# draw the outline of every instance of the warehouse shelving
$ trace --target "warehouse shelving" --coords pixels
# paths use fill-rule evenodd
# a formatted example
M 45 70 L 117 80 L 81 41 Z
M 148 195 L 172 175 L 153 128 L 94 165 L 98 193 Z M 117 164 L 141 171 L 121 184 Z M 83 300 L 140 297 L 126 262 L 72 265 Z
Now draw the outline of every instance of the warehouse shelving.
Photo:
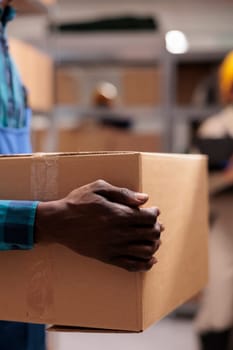
M 115 37 L 108 35 L 80 36 L 64 35 L 63 37 L 55 35 L 51 36 L 46 43 L 42 42 L 36 43 L 43 51 L 47 51 L 53 58 L 55 67 L 66 67 L 75 64 L 80 67 L 106 67 L 111 66 L 132 67 L 155 67 L 160 65 L 163 72 L 161 76 L 162 98 L 161 104 L 147 109 L 150 114 L 162 116 L 164 128 L 165 141 L 164 150 L 169 151 L 174 151 L 175 127 L 176 123 L 182 120 L 188 122 L 198 118 L 200 119 L 205 118 L 214 113 L 220 108 L 216 105 L 207 107 L 185 106 L 179 105 L 176 100 L 176 96 L 177 82 L 179 78 L 178 73 L 178 65 L 182 63 L 194 63 L 198 64 L 202 62 L 216 63 L 220 62 L 230 47 L 221 48 L 221 50 L 211 50 L 191 51 L 186 54 L 176 55 L 168 53 L 164 47 L 164 39 L 161 34 L 151 35 L 146 36 L 145 34 L 139 35 L 128 34 L 126 35 L 115 35 Z M 57 112 L 62 110 L 64 114 L 78 112 L 87 113 L 91 110 L 83 106 L 55 106 L 53 116 L 54 123 L 56 124 L 56 116 Z M 115 111 L 125 114 L 129 114 L 132 108 L 120 108 Z M 100 46 L 95 49 L 95 42 L 102 42 L 105 50 Z M 98 110 L 91 109 L 93 115 L 98 114 Z M 137 54 L 134 53 L 141 43 L 141 48 Z M 127 43 L 131 42 L 131 46 Z M 127 46 L 127 50 L 123 49 Z
M 159 32 L 143 33 L 99 34 L 73 34 L 47 33 L 47 38 L 43 40 L 36 40 L 32 43 L 52 56 L 56 67 L 65 67 L 76 64 L 82 67 L 90 66 L 95 67 L 120 66 L 127 67 L 131 66 L 138 67 L 155 67 L 160 64 L 163 73 L 161 79 L 162 99 L 160 105 L 151 107 L 151 113 L 155 112 L 162 116 L 165 134 L 165 143 L 164 150 L 169 151 L 176 151 L 174 144 L 175 134 L 175 125 L 180 121 L 188 122 L 195 118 L 204 118 L 218 110 L 219 106 L 201 107 L 180 105 L 176 99 L 177 84 L 179 77 L 178 68 L 180 64 L 200 64 L 201 62 L 218 63 L 232 47 L 233 24 L 229 17 L 233 7 L 229 4 L 222 9 L 221 16 L 224 20 L 224 25 L 220 26 L 216 20 L 220 15 L 218 11 L 219 4 L 213 5 L 210 22 L 208 18 L 208 7 L 201 15 L 193 4 L 193 11 L 187 3 L 193 20 L 189 19 L 184 5 L 175 15 L 167 12 L 166 4 L 162 5 L 156 4 L 159 13 L 161 7 L 162 16 L 158 16 L 161 26 Z M 178 55 L 167 52 L 165 48 L 165 35 L 168 30 L 180 28 L 186 34 L 186 26 L 190 47 L 187 53 Z M 50 23 L 57 22 L 63 18 L 63 6 L 59 10 L 54 5 L 48 19 Z M 156 14 L 155 6 L 148 2 L 143 8 L 138 2 L 134 7 L 138 13 L 147 13 Z M 71 9 L 77 5 L 76 1 L 67 1 L 59 0 L 58 3 Z M 63 110 L 71 111 L 71 106 L 56 106 L 54 111 Z M 94 12 L 102 12 L 99 3 Z M 80 110 L 80 106 L 73 106 L 73 111 Z M 81 5 L 81 11 L 88 17 L 83 9 L 85 5 Z M 121 4 L 122 8 L 129 8 L 130 6 Z M 192 28 L 191 22 L 199 23 Z M 54 17 L 53 9 L 58 12 Z M 85 111 L 85 105 L 81 109 Z
M 179 55 L 170 54 L 164 49 L 163 38 L 159 35 L 150 36 L 151 43 L 148 39 L 148 46 L 151 50 L 139 50 L 141 55 L 132 57 L 126 54 L 122 51 L 121 55 L 114 55 L 114 50 L 109 49 L 112 54 L 101 53 L 94 56 L 91 52 L 84 54 L 85 50 L 81 49 L 82 55 L 68 50 L 64 55 L 62 52 L 55 54 L 55 62 L 56 66 L 66 66 L 74 63 L 80 66 L 88 66 L 92 65 L 99 66 L 105 66 L 109 65 L 154 67 L 159 64 L 162 67 L 161 86 L 163 90 L 161 105 L 151 108 L 151 113 L 155 113 L 154 115 L 162 114 L 165 133 L 165 142 L 164 149 L 167 151 L 174 151 L 174 145 L 175 131 L 174 125 L 180 120 L 190 121 L 194 118 L 205 118 L 218 110 L 219 106 L 214 105 L 209 107 L 184 106 L 177 104 L 175 93 L 177 85 L 178 73 L 177 67 L 181 63 L 193 63 L 208 62 L 213 63 L 220 62 L 230 47 L 216 51 L 211 51 L 191 52 L 187 54 Z M 62 49 L 62 45 L 58 44 L 58 48 Z M 114 47 L 114 41 L 110 40 L 113 47 Z M 77 44 L 77 48 L 82 45 Z M 75 106 L 72 108 L 78 110 Z M 62 110 L 65 111 L 64 105 Z M 140 42 L 136 44 L 140 46 Z M 127 113 L 127 108 L 124 112 Z M 154 47 L 153 45 L 154 38 Z
M 49 54 L 53 57 L 55 68 L 76 65 L 83 68 L 90 67 L 148 67 L 155 67 L 161 64 L 161 52 L 163 43 L 160 35 L 152 33 L 124 33 L 120 34 L 95 34 L 89 35 L 85 34 L 79 35 L 56 34 L 50 35 L 49 42 L 45 43 L 39 43 L 40 47 L 44 50 L 49 47 Z M 56 129 L 58 121 L 57 116 L 74 114 L 79 115 L 92 115 L 94 118 L 104 111 L 93 108 L 89 108 L 85 106 L 70 106 L 58 105 L 54 108 L 52 129 Z M 115 108 L 113 112 L 120 115 L 132 116 L 137 108 L 138 113 L 142 111 L 155 116 L 161 113 L 160 106 L 155 105 L 151 108 L 138 108 L 123 107 Z M 51 139 L 56 137 L 54 131 Z

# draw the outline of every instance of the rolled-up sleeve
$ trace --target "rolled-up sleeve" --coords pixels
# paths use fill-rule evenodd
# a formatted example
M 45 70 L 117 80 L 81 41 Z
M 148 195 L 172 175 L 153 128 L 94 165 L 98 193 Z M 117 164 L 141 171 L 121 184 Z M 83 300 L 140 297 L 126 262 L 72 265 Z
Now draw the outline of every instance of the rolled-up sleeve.
M 32 201 L 0 201 L 0 250 L 9 250 L 20 249 L 24 250 L 31 249 L 34 244 L 34 227 L 37 205 L 38 207 L 38 202 Z

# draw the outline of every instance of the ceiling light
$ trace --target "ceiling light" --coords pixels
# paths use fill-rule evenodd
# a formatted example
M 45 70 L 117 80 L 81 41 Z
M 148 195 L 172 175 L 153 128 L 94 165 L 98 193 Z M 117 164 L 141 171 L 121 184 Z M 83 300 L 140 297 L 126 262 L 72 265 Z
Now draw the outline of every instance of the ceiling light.
M 174 30 L 167 32 L 165 38 L 166 43 L 166 47 L 167 51 L 173 54 L 183 54 L 187 52 L 189 48 L 189 44 L 186 36 L 183 32 L 175 30 Z

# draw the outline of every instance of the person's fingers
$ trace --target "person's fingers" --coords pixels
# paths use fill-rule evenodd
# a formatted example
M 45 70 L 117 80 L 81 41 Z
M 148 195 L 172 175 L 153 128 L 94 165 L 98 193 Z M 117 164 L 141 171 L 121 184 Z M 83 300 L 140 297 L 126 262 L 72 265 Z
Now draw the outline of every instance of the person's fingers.
M 142 243 L 134 243 L 127 246 L 123 249 L 121 254 L 125 256 L 133 256 L 138 258 L 139 259 L 151 259 L 152 257 L 156 252 L 159 248 L 161 244 L 161 242 L 160 240 L 157 240 L 153 241 L 147 241 Z
M 160 239 L 161 235 L 165 230 L 164 226 L 160 223 L 158 222 L 157 221 L 154 227 L 154 228 L 156 232 L 156 239 Z
M 133 224 L 137 226 L 151 226 L 155 225 L 156 222 L 158 217 L 160 214 L 160 210 L 156 207 L 153 207 L 149 208 L 140 208 L 139 210 L 135 210 L 132 214 L 130 219 L 132 223 Z
M 130 245 L 135 243 L 139 244 L 143 244 L 143 242 L 147 241 L 155 241 L 160 239 L 162 230 L 162 226 L 158 223 L 154 224 L 156 225 L 149 227 L 150 226 L 145 226 L 123 227 L 122 229 L 120 225 L 118 228 L 118 234 L 116 234 L 115 239 L 116 242 Z
M 111 260 L 111 264 L 122 268 L 130 272 L 141 272 L 150 270 L 157 262 L 157 260 L 154 256 L 150 259 L 146 260 L 142 259 L 138 259 L 134 257 L 128 256 L 122 256 Z
M 159 209 L 157 207 L 147 208 L 136 208 L 128 207 L 124 205 L 120 204 L 111 203 L 107 202 L 109 203 L 108 207 L 112 209 L 113 213 L 115 210 L 116 216 L 116 225 L 120 224 L 131 226 L 146 227 L 146 226 L 150 227 L 154 226 L 160 213 Z
M 148 201 L 148 195 L 143 193 L 138 193 L 130 190 L 126 188 L 122 188 L 114 186 L 103 180 L 98 180 L 92 184 L 92 190 L 97 194 L 103 197 L 112 202 L 121 204 L 129 206 L 136 207 L 140 206 L 144 204 Z

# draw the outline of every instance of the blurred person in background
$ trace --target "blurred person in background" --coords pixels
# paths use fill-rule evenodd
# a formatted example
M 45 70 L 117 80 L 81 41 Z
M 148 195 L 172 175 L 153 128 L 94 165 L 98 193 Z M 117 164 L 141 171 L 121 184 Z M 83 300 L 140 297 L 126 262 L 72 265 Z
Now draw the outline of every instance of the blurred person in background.
M 92 98 L 93 106 L 98 109 L 98 116 L 97 120 L 100 125 L 112 128 L 123 130 L 130 130 L 133 126 L 133 121 L 131 117 L 126 116 L 114 111 L 116 104 L 118 96 L 118 90 L 116 86 L 111 83 L 107 82 L 100 82 L 94 90 Z
M 210 189 L 213 183 L 220 184 L 212 194 L 210 202 L 211 211 L 213 215 L 211 226 L 209 242 L 210 253 L 209 260 L 209 282 L 203 294 L 198 314 L 196 320 L 196 325 L 199 335 L 202 350 L 233 350 L 232 340 L 233 320 L 233 178 L 232 174 L 233 164 L 232 160 L 233 150 L 233 50 L 226 57 L 220 67 L 219 72 L 219 89 L 221 100 L 224 106 L 223 110 L 218 114 L 205 120 L 197 131 L 196 144 L 200 151 L 209 156 L 210 179 Z
M 75 190 L 62 199 L 51 202 L 32 202 L 28 201 L 0 200 L 0 251 L 21 249 L 25 250 L 33 248 L 35 243 L 40 242 L 47 244 L 55 242 L 66 246 L 80 254 L 91 257 L 104 262 L 121 267 L 129 271 L 145 271 L 150 269 L 156 262 L 154 255 L 160 245 L 160 234 L 164 228 L 156 221 L 159 214 L 158 208 L 139 209 L 148 199 L 148 195 L 135 193 L 129 190 L 116 187 L 100 180 Z M 15 10 L 10 6 L 11 0 L 0 0 L 0 154 L 31 153 L 30 136 L 30 111 L 27 105 L 26 93 L 18 73 L 10 57 L 6 35 L 6 23 L 15 17 Z M 43 325 L 0 321 L 0 350 L 45 350 L 45 330 Z

